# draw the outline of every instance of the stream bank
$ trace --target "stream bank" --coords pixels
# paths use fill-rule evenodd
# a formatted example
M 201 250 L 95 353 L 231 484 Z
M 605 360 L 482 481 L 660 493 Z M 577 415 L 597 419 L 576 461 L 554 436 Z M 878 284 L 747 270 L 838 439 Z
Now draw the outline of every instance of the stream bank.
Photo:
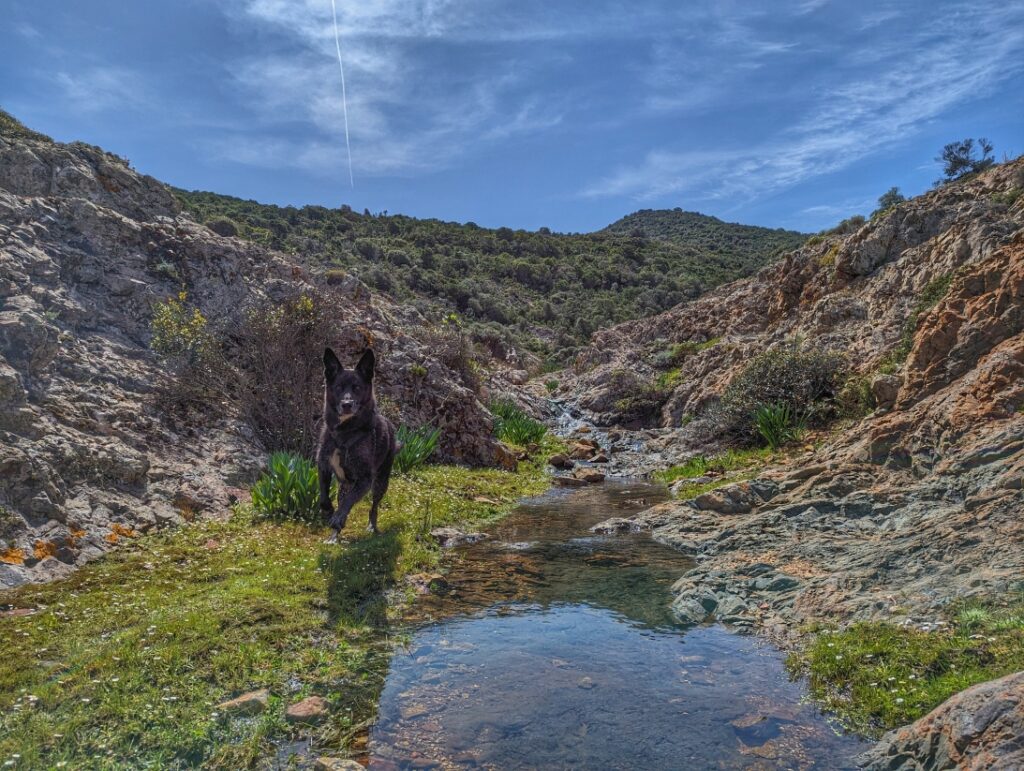
M 688 557 L 639 533 L 612 535 L 592 533 L 591 527 L 609 515 L 626 516 L 666 498 L 665 487 L 642 482 L 617 480 L 585 488 L 553 491 L 521 504 L 512 514 L 491 526 L 489 539 L 458 549 L 451 557 L 447 592 L 425 596 L 414 605 L 409 644 L 393 657 L 369 743 L 369 768 L 509 768 L 513 767 L 698 768 L 848 768 L 865 745 L 858 738 L 841 734 L 804 696 L 804 687 L 787 676 L 781 653 L 750 636 L 737 635 L 721 626 L 688 627 L 679 623 L 671 609 L 673 582 L 694 564 Z

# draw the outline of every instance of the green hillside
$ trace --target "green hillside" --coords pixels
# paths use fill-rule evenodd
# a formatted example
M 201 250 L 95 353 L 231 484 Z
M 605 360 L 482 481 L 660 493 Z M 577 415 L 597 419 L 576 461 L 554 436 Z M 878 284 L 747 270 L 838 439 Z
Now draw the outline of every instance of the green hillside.
M 765 252 L 777 253 L 795 248 L 806 240 L 807 234 L 781 229 L 775 229 L 724 222 L 718 218 L 676 208 L 657 210 L 644 209 L 626 216 L 607 227 L 605 231 L 615 234 L 665 240 L 694 246 L 708 252 L 729 254 L 739 259 L 745 257 L 753 264 L 758 262 Z
M 606 231 L 590 234 L 554 234 L 545 229 L 535 232 L 454 223 L 315 206 L 279 207 L 206 192 L 176 191 L 185 206 L 200 221 L 210 223 L 226 218 L 217 228 L 283 251 L 318 260 L 337 270 L 350 272 L 378 290 L 415 305 L 431 319 L 457 312 L 475 337 L 499 355 L 511 345 L 556 362 L 565 361 L 597 328 L 663 311 L 714 286 L 748 274 L 804 240 L 800 234 L 727 224 L 704 215 L 685 215 L 694 222 L 670 237 L 617 232 L 623 219 Z

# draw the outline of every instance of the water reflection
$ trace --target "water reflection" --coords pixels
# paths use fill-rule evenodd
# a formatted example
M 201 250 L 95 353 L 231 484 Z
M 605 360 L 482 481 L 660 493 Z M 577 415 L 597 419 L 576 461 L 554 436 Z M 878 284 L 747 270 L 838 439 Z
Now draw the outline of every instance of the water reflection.
M 395 657 L 381 697 L 379 719 L 370 736 L 371 768 L 844 768 L 862 747 L 855 738 L 838 736 L 812 705 L 801 704 L 802 688 L 787 679 L 779 652 L 719 627 L 679 630 L 668 612 L 670 586 L 690 564 L 679 554 L 640 535 L 597 537 L 587 531 L 596 522 L 650 505 L 665 496 L 657 486 L 615 484 L 547 496 L 529 504 L 491 530 L 492 539 L 461 550 L 450 593 L 418 603 L 421 623 L 407 650 Z

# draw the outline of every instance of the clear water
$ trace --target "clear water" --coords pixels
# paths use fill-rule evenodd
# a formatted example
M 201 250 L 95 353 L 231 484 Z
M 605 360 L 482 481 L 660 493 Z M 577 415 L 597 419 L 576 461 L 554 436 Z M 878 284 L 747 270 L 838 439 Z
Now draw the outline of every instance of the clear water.
M 599 521 L 643 508 L 664 498 L 663 489 L 647 484 L 613 484 L 551 493 L 526 504 L 490 530 L 492 538 L 459 551 L 448 594 L 423 598 L 410 644 L 393 659 L 369 742 L 370 768 L 541 768 L 674 769 L 727 768 L 841 769 L 853 767 L 852 758 L 865 747 L 857 738 L 838 733 L 812 704 L 803 703 L 803 687 L 787 679 L 780 652 L 718 626 L 680 629 L 669 612 L 670 586 L 691 564 L 684 556 L 641 535 L 595 536 L 587 529 Z

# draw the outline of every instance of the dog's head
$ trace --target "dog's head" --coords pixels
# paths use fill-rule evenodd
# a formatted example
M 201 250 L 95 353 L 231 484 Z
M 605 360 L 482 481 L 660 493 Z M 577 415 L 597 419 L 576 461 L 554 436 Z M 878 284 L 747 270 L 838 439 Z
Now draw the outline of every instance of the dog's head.
M 375 356 L 372 349 L 367 349 L 362 355 L 354 369 L 345 369 L 331 348 L 327 347 L 324 352 L 325 382 L 325 410 L 328 418 L 344 423 L 356 416 L 374 409 L 373 381 L 375 365 Z

